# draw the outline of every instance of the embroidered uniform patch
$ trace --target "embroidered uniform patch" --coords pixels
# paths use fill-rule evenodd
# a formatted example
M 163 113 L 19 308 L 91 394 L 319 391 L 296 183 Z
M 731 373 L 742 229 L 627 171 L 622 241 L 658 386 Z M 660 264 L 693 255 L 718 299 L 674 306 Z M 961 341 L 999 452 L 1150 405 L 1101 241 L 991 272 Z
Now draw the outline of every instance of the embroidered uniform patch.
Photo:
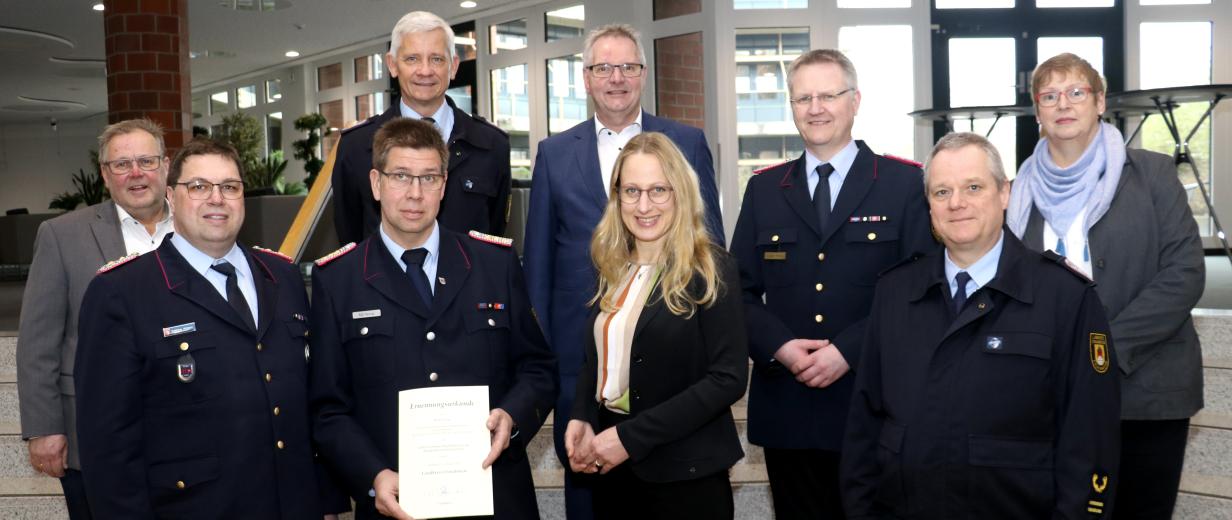
M 1093 369 L 1100 374 L 1106 373 L 1109 368 L 1109 360 L 1107 342 L 1107 335 L 1102 333 L 1089 333 L 1090 351 L 1090 358 Z

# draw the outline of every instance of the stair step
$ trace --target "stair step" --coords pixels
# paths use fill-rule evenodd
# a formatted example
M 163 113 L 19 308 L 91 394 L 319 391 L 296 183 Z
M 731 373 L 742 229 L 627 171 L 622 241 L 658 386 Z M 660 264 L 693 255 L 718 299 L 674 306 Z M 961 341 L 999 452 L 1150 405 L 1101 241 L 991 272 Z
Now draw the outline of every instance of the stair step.
M 1232 311 L 1219 309 L 1194 309 L 1192 313 L 1195 325 L 1201 341 L 1202 352 L 1205 359 L 1232 360 Z
M 1182 492 L 1178 496 L 1173 516 L 1174 520 L 1232 520 L 1232 500 Z
M 0 499 L 0 517 L 9 520 L 68 520 L 68 514 L 63 498 L 59 496 L 5 496 Z

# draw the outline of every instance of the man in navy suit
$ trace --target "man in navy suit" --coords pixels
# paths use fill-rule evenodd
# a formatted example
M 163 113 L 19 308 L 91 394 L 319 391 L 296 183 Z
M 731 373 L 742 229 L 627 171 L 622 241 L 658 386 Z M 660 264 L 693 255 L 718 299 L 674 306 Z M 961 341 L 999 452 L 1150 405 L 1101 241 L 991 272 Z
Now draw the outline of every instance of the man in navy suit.
M 838 479 L 838 463 L 853 378 L 845 375 L 856 366 L 878 273 L 914 252 L 934 249 L 919 165 L 878 155 L 850 135 L 861 100 L 853 64 L 836 50 L 813 50 L 797 58 L 787 70 L 794 121 L 806 147 L 800 158 L 761 171 L 748 182 L 731 249 L 739 264 L 745 298 L 751 357 L 754 363 L 749 395 L 748 440 L 765 448 L 766 465 L 777 519 L 843 518 Z
M 246 251 L 235 242 L 244 218 L 243 184 L 235 149 L 223 144 L 199 138 L 182 148 L 170 166 L 166 191 L 176 230 L 154 251 L 103 267 L 87 289 L 81 308 L 75 379 L 80 457 L 89 505 L 95 518 L 154 519 L 260 518 L 291 520 L 321 518 L 314 452 L 309 433 L 307 299 L 299 269 L 285 256 L 265 250 Z
M 534 167 L 524 250 L 524 263 L 531 299 L 540 323 L 559 359 L 560 387 L 555 411 L 554 434 L 558 455 L 568 468 L 562 436 L 571 410 L 577 373 L 583 362 L 582 338 L 588 303 L 595 293 L 596 276 L 588 252 L 592 233 L 606 206 L 614 161 L 625 143 L 643 130 L 665 133 L 675 142 L 697 174 L 706 210 L 707 227 L 716 242 L 723 245 L 724 238 L 711 153 L 701 130 L 647 114 L 640 106 L 646 60 L 638 31 L 625 24 L 611 24 L 596 29 L 588 35 L 583 54 L 585 86 L 595 105 L 595 117 L 539 143 Z M 566 501 L 569 519 L 591 518 L 589 492 L 578 488 L 572 473 L 566 472 Z

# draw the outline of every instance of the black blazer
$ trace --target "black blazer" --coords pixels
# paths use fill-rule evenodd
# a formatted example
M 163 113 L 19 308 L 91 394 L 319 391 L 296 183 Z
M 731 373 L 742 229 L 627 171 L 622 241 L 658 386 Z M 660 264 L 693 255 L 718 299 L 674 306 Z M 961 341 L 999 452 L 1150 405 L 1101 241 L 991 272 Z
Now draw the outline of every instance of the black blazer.
M 653 482 L 672 482 L 704 477 L 729 468 L 743 456 L 730 408 L 745 392 L 748 377 L 747 344 L 738 274 L 734 260 L 729 254 L 715 246 L 722 286 L 717 299 L 710 307 L 701 307 L 688 319 L 671 313 L 657 296 L 643 310 L 636 324 L 632 347 L 629 383 L 631 402 L 630 418 L 616 426 L 620 440 L 630 456 L 631 470 L 642 480 Z M 597 429 L 601 405 L 595 401 L 597 360 L 593 329 L 598 310 L 597 304 L 592 309 L 584 331 L 585 364 L 578 377 L 572 417 L 586 421 Z M 701 280 L 695 277 L 689 289 L 696 290 Z

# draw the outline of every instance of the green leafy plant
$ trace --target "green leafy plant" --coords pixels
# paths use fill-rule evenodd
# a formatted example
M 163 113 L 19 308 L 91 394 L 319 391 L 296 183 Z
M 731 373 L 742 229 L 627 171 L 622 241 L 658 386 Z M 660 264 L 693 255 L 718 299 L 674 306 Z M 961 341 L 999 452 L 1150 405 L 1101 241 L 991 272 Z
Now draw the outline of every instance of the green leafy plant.
M 264 134 L 260 122 L 254 117 L 242 112 L 238 112 L 227 116 L 223 119 L 218 132 L 214 137 L 233 146 L 237 151 L 244 169 L 248 171 L 256 167 L 261 160 L 260 155 Z
M 304 168 L 307 176 L 304 182 L 306 187 L 310 188 L 324 165 L 324 161 L 317 156 L 317 149 L 323 136 L 330 134 L 327 118 L 318 113 L 310 113 L 297 118 L 294 122 L 294 126 L 298 131 L 307 133 L 306 138 L 294 141 L 292 145 L 294 150 L 294 158 L 304 161 Z
M 97 151 L 90 152 L 91 161 L 94 166 L 93 174 L 87 174 L 83 169 L 79 169 L 77 173 L 72 175 L 71 181 L 74 187 L 74 191 L 68 191 L 55 196 L 49 205 L 49 209 L 56 209 L 70 212 L 82 203 L 88 206 L 101 202 L 109 198 L 109 193 L 106 188 L 102 175 Z
M 281 178 L 287 166 L 287 161 L 283 159 L 281 151 L 276 151 L 268 157 L 257 160 L 251 165 L 247 166 L 244 178 L 246 191 L 250 191 L 275 188 L 276 181 Z

